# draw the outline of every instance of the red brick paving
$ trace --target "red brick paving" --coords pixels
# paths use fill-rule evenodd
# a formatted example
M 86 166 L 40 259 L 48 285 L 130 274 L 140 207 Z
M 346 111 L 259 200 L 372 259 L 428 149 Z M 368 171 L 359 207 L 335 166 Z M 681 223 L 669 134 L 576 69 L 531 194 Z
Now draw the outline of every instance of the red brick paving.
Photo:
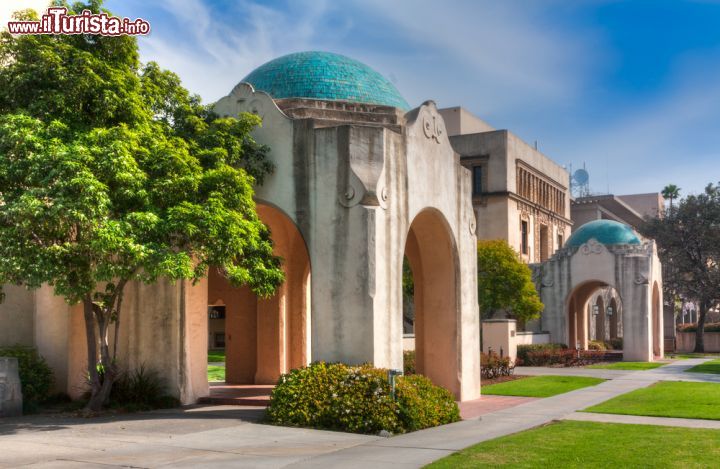
M 537 400 L 539 398 L 510 396 L 484 395 L 479 399 L 461 402 L 458 403 L 460 410 L 461 417 L 465 420 L 474 419 L 486 414 L 520 405 Z

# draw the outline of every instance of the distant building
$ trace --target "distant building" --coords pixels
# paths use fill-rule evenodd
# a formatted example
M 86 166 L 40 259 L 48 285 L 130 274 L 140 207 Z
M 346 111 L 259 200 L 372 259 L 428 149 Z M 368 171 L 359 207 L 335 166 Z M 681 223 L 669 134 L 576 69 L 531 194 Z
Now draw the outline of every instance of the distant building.
M 638 229 L 645 218 L 656 216 L 664 210 L 664 199 L 660 193 L 646 193 L 644 194 L 618 195 L 607 194 L 603 195 L 593 195 L 574 199 L 571 203 L 571 216 L 573 223 L 573 231 L 588 222 L 601 219 L 617 221 Z
M 477 239 L 505 239 L 521 256 L 526 263 L 535 263 L 545 261 L 558 249 L 563 246 L 571 231 L 569 175 L 565 169 L 509 131 L 496 129 L 461 107 L 439 109 L 445 122 L 452 146 L 460 156 L 461 164 L 472 171 L 472 199 L 477 221 Z

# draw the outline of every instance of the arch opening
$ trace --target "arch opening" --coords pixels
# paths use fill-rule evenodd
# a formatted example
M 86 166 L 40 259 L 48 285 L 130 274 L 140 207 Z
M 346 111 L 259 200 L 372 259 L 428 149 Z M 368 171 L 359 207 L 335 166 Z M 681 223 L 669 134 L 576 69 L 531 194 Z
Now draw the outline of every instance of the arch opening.
M 417 372 L 426 376 L 435 383 L 448 389 L 456 395 L 460 393 L 458 335 L 458 318 L 459 310 L 457 286 L 458 270 L 457 252 L 449 226 L 441 214 L 433 210 L 424 210 L 413 220 L 408 233 L 405 246 L 405 256 L 412 280 L 412 304 L 414 333 L 415 363 Z
M 590 281 L 577 286 L 569 295 L 566 306 L 568 331 L 568 347 L 588 350 L 591 341 L 602 342 L 604 347 L 613 350 L 623 350 L 623 321 L 622 300 L 617 290 L 603 281 Z
M 275 384 L 281 374 L 308 364 L 310 357 L 310 301 L 311 271 L 308 251 L 302 235 L 290 218 L 278 209 L 266 204 L 258 204 L 256 208 L 261 221 L 269 227 L 274 245 L 274 254 L 282 258 L 286 279 L 273 297 L 260 299 L 247 287 L 233 287 L 216 268 L 210 268 L 208 283 L 209 347 L 225 349 L 225 382 L 235 384 Z

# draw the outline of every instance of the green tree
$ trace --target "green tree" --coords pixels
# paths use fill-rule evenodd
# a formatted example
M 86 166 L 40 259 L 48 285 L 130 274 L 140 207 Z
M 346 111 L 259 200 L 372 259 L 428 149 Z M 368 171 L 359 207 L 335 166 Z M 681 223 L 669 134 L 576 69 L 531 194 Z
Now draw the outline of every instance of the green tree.
M 503 240 L 478 241 L 477 265 L 478 273 L 478 298 L 482 317 L 487 318 L 491 317 L 497 312 L 504 312 L 523 322 L 532 319 L 537 318 L 544 307 L 540 300 L 532 280 L 532 273 L 529 267 L 521 261 L 517 253 Z
M 663 188 L 661 193 L 663 197 L 669 201 L 669 210 L 672 211 L 673 209 L 673 201 L 678 198 L 679 198 L 680 194 L 680 188 L 673 184 L 669 184 Z
M 119 322 L 124 289 L 130 281 L 152 283 L 161 278 L 199 280 L 211 267 L 219 269 L 234 285 L 248 284 L 258 295 L 269 296 L 284 279 L 279 260 L 272 255 L 271 236 L 254 211 L 253 184 L 271 169 L 264 157 L 266 150 L 251 139 L 249 132 L 261 122 L 255 115 L 243 115 L 238 118 L 220 118 L 182 87 L 177 76 L 151 63 L 141 66 L 134 37 L 65 36 L 11 36 L 4 32 L 0 38 L 0 253 L 0 284 L 22 284 L 32 289 L 48 283 L 71 304 L 82 303 L 87 337 L 88 374 L 92 390 L 88 410 L 99 410 L 108 397 L 117 373 L 114 349 L 111 354 L 110 325 Z M 98 13 L 101 1 L 67 7 L 71 13 L 88 9 Z M 27 11 L 15 16 L 24 19 L 36 18 L 35 12 Z
M 689 300 L 697 301 L 699 305 L 695 352 L 704 352 L 704 331 L 707 311 L 720 305 L 720 236 L 720 185 L 709 184 L 701 194 L 688 196 L 678 202 L 677 207 L 664 216 L 648 219 L 640 228 L 641 233 L 657 242 L 659 256 L 663 264 L 663 274 L 671 284 L 674 291 Z

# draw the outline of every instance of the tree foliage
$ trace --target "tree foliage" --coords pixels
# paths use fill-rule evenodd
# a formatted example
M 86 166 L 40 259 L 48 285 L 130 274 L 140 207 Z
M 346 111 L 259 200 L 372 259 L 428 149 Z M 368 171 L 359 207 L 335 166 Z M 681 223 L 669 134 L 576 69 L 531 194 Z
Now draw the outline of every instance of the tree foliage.
M 109 350 L 108 326 L 119 318 L 124 287 L 131 281 L 154 282 L 160 278 L 197 280 L 215 266 L 235 285 L 247 284 L 259 295 L 269 296 L 284 278 L 278 259 L 273 256 L 270 234 L 255 212 L 253 185 L 272 169 L 265 157 L 266 149 L 254 142 L 249 133 L 261 120 L 249 113 L 238 118 L 220 118 L 182 87 L 177 76 L 153 63 L 141 65 L 134 37 L 67 36 L 38 35 L 13 37 L 4 32 L 0 38 L 0 143 L 0 283 L 23 284 L 32 289 L 47 283 L 69 302 L 84 304 L 92 395 L 89 407 L 96 409 L 108 398 L 116 366 Z M 69 7 L 69 14 L 87 9 L 98 12 L 102 2 L 95 0 Z M 28 20 L 35 14 L 27 11 L 19 16 Z
M 696 335 L 696 351 L 704 352 L 704 326 L 708 310 L 720 306 L 720 227 L 720 185 L 709 184 L 700 195 L 690 195 L 679 201 L 676 207 L 663 216 L 646 220 L 640 230 L 642 234 L 656 241 L 660 258 L 663 264 L 663 280 L 671 284 L 673 290 L 686 299 L 697 301 L 699 306 L 698 325 Z
M 488 318 L 497 312 L 505 312 L 518 320 L 525 321 L 538 317 L 544 307 L 540 300 L 532 280 L 532 274 L 530 268 L 521 261 L 517 253 L 503 240 L 478 241 L 477 265 L 478 273 L 478 295 L 481 314 L 484 318 Z

